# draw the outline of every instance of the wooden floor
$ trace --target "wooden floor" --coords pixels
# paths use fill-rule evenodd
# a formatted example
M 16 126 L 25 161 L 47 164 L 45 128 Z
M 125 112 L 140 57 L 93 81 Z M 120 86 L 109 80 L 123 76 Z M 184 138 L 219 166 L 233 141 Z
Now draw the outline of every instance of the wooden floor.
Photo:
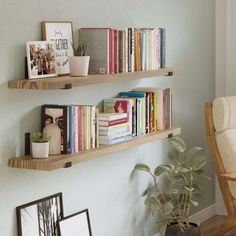
M 201 232 L 201 236 L 214 236 L 217 229 L 219 229 L 221 225 L 225 222 L 227 217 L 225 216 L 215 216 L 204 222 L 200 225 Z M 236 236 L 236 229 L 235 229 L 223 235 L 226 236 Z

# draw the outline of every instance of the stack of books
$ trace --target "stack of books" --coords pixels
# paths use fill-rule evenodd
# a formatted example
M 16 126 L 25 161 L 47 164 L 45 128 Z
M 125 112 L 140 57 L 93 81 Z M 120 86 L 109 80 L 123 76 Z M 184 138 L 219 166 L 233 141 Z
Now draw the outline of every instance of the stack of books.
M 96 74 L 103 73 L 108 74 L 139 71 L 154 70 L 166 67 L 166 30 L 162 28 L 129 28 L 122 30 L 107 28 L 81 28 L 79 31 L 79 40 L 88 42 L 88 54 L 90 58 L 89 74 Z
M 98 114 L 99 138 L 99 145 L 108 145 L 126 141 L 132 138 L 131 131 L 130 133 L 129 127 L 129 123 L 128 114 L 126 113 L 100 113 Z

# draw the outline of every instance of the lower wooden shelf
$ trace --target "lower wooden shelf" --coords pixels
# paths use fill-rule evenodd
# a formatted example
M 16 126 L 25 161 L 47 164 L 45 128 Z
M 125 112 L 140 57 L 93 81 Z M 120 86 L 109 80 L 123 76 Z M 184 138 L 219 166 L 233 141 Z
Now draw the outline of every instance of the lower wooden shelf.
M 8 167 L 18 168 L 39 170 L 50 171 L 55 170 L 61 168 L 65 168 L 70 167 L 75 164 L 90 160 L 96 159 L 103 156 L 121 151 L 158 140 L 167 138 L 173 135 L 174 136 L 180 134 L 181 130 L 180 128 L 172 128 L 170 129 L 149 134 L 139 137 L 135 137 L 131 140 L 124 142 L 112 145 L 104 146 L 91 150 L 77 153 L 73 154 L 57 155 L 51 156 L 47 159 L 36 159 L 31 156 L 23 156 L 19 158 L 13 158 L 8 161 Z

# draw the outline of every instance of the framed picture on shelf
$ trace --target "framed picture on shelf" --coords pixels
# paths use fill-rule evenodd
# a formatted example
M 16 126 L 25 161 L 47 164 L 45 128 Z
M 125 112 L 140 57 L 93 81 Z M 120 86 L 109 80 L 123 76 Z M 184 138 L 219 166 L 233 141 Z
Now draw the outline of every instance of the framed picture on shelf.
M 27 60 L 28 76 L 29 79 L 33 79 L 49 77 L 53 77 L 57 75 L 56 71 L 55 50 L 54 45 L 52 42 L 44 41 L 32 41 L 26 43 Z
M 55 44 L 56 56 L 56 71 L 58 75 L 63 75 L 68 74 L 70 73 L 69 62 L 69 56 L 73 56 L 73 50 L 72 46 L 73 42 L 73 31 L 72 22 L 64 22 L 58 21 L 60 22 L 52 21 L 46 21 L 42 22 L 42 34 L 43 40 L 50 41 Z
M 43 105 L 42 108 L 42 131 L 46 125 L 47 126 L 51 124 L 55 124 L 60 128 L 61 140 L 61 153 L 66 154 L 67 152 L 67 140 L 68 142 L 67 133 L 67 106 L 59 105 Z M 54 135 L 50 135 L 48 136 L 52 136 Z
M 84 210 L 79 212 L 72 215 L 66 217 L 58 221 L 59 227 L 60 236 L 76 236 L 74 235 L 83 236 L 92 236 L 92 234 L 90 222 L 88 209 L 86 209 Z
M 64 215 L 63 212 L 63 208 L 62 193 L 58 193 L 23 205 L 16 208 L 17 220 L 18 236 L 33 236 L 31 235 L 38 236 L 44 235 L 51 236 L 59 236 L 58 224 L 58 220 L 62 219 Z

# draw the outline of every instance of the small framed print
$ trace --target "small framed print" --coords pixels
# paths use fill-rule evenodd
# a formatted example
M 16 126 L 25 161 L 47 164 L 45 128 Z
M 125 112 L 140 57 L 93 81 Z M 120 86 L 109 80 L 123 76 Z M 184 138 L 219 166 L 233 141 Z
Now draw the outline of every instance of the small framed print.
M 28 73 L 28 77 L 29 79 L 33 79 L 49 77 L 54 77 L 58 74 L 56 74 L 56 69 L 55 52 L 54 45 L 52 42 L 42 41 L 32 41 L 26 43 L 27 61 Z
M 72 46 L 73 42 L 73 31 L 72 22 L 61 22 L 46 21 L 42 22 L 42 32 L 43 40 L 50 41 L 54 43 L 55 44 L 56 56 L 56 71 L 58 75 L 63 75 L 68 74 L 70 73 L 69 62 L 69 56 L 73 56 L 73 50 Z
M 89 214 L 88 209 L 86 209 L 84 210 L 79 212 L 64 218 L 58 221 L 59 226 L 59 230 L 60 236 L 77 236 L 75 235 L 82 236 L 92 236 L 91 226 L 90 225 Z
M 17 218 L 18 236 L 43 236 L 41 235 L 48 236 L 59 236 L 58 224 L 58 220 L 63 219 L 63 212 L 62 193 L 58 193 L 53 195 L 25 204 L 16 208 Z

